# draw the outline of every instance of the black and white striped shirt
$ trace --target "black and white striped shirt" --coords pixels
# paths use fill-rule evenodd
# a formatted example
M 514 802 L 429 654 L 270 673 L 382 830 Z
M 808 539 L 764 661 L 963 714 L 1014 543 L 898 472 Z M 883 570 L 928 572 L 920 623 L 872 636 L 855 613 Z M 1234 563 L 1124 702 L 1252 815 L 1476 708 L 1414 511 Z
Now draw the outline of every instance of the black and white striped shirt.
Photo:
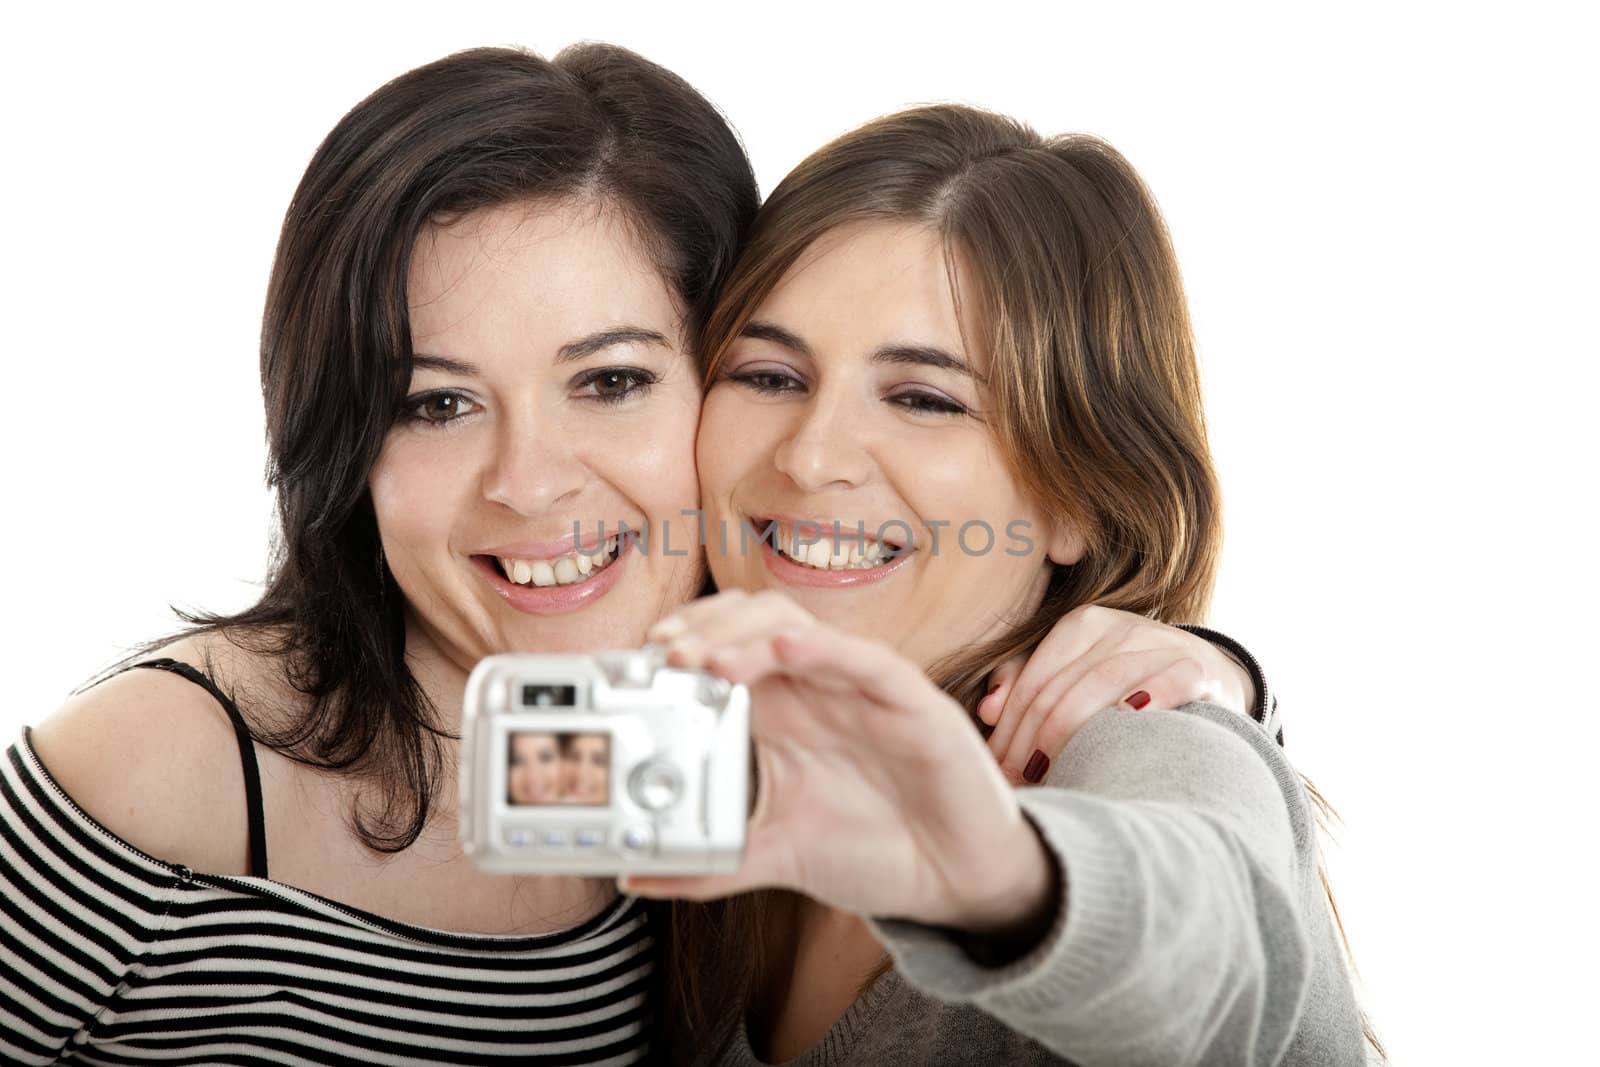
M 644 905 L 627 897 L 573 930 L 539 936 L 505 937 L 454 934 L 394 922 L 264 878 L 204 875 L 145 855 L 77 808 L 32 752 L 26 729 L 0 765 L 0 1062 L 124 1064 L 383 1064 L 422 1063 L 623 1064 L 646 1058 L 653 946 Z

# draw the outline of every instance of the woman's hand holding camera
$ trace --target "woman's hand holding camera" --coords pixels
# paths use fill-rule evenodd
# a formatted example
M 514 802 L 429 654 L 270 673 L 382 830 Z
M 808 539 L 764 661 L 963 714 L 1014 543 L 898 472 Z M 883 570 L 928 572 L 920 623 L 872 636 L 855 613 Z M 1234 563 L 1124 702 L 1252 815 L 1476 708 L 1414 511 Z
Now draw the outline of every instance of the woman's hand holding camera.
M 826 627 L 781 593 L 732 593 L 701 599 L 656 626 L 650 638 L 667 644 L 669 665 L 703 669 L 750 688 L 758 773 L 757 794 L 744 861 L 736 874 L 713 877 L 626 879 L 623 888 L 639 895 L 707 899 L 763 887 L 786 887 L 858 915 L 902 918 L 977 932 L 999 933 L 1029 928 L 1050 912 L 1056 896 L 1056 868 L 965 711 L 888 645 Z

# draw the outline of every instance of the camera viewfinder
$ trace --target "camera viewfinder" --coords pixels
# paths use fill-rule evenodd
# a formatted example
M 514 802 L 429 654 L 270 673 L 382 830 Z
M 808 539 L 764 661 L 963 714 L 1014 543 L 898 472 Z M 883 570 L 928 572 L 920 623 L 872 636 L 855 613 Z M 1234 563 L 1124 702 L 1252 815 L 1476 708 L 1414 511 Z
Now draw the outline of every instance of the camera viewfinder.
M 526 707 L 574 707 L 576 700 L 576 687 L 571 685 L 525 684 L 522 688 L 522 704 Z

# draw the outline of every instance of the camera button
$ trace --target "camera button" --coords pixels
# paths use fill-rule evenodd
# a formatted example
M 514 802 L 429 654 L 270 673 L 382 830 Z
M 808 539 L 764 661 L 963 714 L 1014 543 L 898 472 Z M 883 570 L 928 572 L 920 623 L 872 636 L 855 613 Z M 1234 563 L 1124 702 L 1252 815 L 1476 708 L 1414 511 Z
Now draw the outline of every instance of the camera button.
M 546 829 L 541 833 L 540 844 L 546 848 L 564 848 L 568 843 L 568 837 L 565 829 Z
M 505 830 L 503 836 L 504 843 L 509 846 L 521 848 L 533 844 L 534 838 L 532 832 L 525 828 L 512 827 Z
M 575 842 L 579 847 L 586 848 L 598 847 L 604 843 L 605 836 L 604 831 L 597 829 L 581 829 L 576 832 Z
M 635 824 L 625 828 L 620 835 L 619 844 L 622 850 L 634 855 L 653 853 L 655 844 L 655 835 L 652 827 L 642 824 Z
M 683 791 L 683 779 L 676 767 L 664 761 L 652 760 L 641 765 L 631 773 L 629 784 L 630 795 L 638 805 L 648 811 L 659 811 L 674 805 L 680 798 Z

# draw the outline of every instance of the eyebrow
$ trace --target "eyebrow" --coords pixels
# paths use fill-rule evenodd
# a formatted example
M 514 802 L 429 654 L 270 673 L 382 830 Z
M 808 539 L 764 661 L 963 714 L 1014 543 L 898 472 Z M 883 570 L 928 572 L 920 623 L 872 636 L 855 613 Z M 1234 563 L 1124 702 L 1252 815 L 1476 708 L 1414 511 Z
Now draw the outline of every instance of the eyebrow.
M 417 353 L 413 353 L 411 361 L 412 370 L 435 370 L 450 374 L 469 377 L 479 377 L 481 372 L 478 366 L 473 363 L 449 357 Z
M 893 343 L 880 346 L 872 351 L 868 358 L 870 362 L 877 364 L 903 364 L 927 366 L 964 375 L 980 381 L 966 361 L 936 346 Z M 775 343 L 807 357 L 815 358 L 813 350 L 801 337 L 773 322 L 762 320 L 750 320 L 741 331 L 741 336 Z
M 615 345 L 635 343 L 643 343 L 670 348 L 671 344 L 665 335 L 657 331 L 633 326 L 624 326 L 598 332 L 563 345 L 557 352 L 556 363 L 561 364 L 581 359 Z
M 556 364 L 562 364 L 581 359 L 615 345 L 633 343 L 644 343 L 672 347 L 666 336 L 657 331 L 638 327 L 619 327 L 598 332 L 565 344 L 557 351 Z M 478 364 L 452 357 L 414 352 L 411 362 L 413 370 L 433 370 L 466 377 L 480 377 L 482 372 Z

